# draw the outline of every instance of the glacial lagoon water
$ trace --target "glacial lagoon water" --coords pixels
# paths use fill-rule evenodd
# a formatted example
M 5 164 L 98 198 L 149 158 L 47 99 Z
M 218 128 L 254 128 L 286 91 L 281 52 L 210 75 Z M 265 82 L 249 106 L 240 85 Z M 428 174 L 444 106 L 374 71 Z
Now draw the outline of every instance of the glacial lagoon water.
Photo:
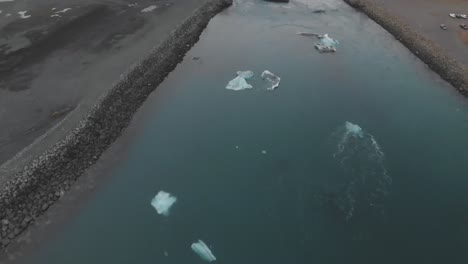
M 146 263 L 205 263 L 190 247 L 199 240 L 203 240 L 219 263 L 278 263 L 363 264 L 468 263 L 468 103 L 379 26 L 338 0 L 327 0 L 285 4 L 241 0 L 214 18 L 185 59 L 154 93 L 142 109 L 146 114 L 141 135 L 129 149 L 128 158 L 116 166 L 115 173 L 65 227 L 63 231 L 31 254 L 29 263 L 59 264 Z M 327 33 L 339 42 L 336 53 L 320 53 L 314 48 L 315 38 L 297 35 L 296 32 Z M 160 190 L 178 197 L 167 215 L 159 215 L 150 202 Z M 248 80 L 253 89 L 235 91 L 226 89 L 226 84 L 236 76 L 236 71 L 253 70 L 254 76 Z M 260 75 L 266 69 L 281 77 L 280 86 L 272 91 Z M 326 13 L 315 13 L 322 8 Z

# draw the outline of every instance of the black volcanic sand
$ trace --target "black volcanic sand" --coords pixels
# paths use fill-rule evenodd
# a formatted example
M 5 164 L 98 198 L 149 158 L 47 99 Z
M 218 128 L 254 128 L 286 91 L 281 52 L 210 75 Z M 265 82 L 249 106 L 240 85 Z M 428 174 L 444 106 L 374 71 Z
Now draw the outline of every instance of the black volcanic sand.
M 152 48 L 165 38 L 173 28 L 191 13 L 204 0 L 165 0 L 153 1 L 147 0 L 125 1 L 118 0 L 104 1 L 68 1 L 49 0 L 41 1 L 18 0 L 13 2 L 0 3 L 0 88 L 0 156 L 1 165 L 57 124 L 73 110 L 83 117 L 99 96 L 111 87 L 132 64 L 140 59 Z M 17 11 L 28 11 L 29 18 L 20 20 Z M 159 7 L 151 12 L 140 12 L 151 4 Z M 72 8 L 64 13 L 59 13 L 60 17 L 51 17 L 56 12 L 67 8 Z
M 75 180 L 90 166 L 97 161 L 99 157 L 118 137 L 131 120 L 133 114 L 145 100 L 150 93 L 155 89 L 183 58 L 185 54 L 198 40 L 199 36 L 212 17 L 232 3 L 228 0 L 209 0 L 199 7 L 141 62 L 132 67 L 128 74 L 124 74 L 119 82 L 106 92 L 89 111 L 81 122 L 61 140 L 39 157 L 35 159 L 22 170 L 12 175 L 7 175 L 15 170 L 2 172 L 3 179 L 9 179 L 6 183 L 2 182 L 0 189 L 0 246 L 4 248 L 33 222 L 68 190 Z M 57 110 L 53 115 L 61 116 L 65 110 Z

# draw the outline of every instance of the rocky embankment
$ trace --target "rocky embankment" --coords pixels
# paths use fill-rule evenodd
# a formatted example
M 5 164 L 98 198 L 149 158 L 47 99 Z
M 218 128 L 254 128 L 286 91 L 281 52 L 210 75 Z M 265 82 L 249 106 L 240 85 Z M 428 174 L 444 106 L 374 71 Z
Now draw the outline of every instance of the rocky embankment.
M 148 57 L 134 67 L 108 92 L 100 99 L 79 125 L 62 140 L 28 165 L 4 185 L 0 187 L 0 248 L 5 247 L 33 222 L 68 190 L 73 183 L 88 167 L 92 165 L 107 148 L 113 142 L 118 138 L 122 131 L 129 123 L 133 115 L 149 95 L 182 60 L 185 54 L 198 40 L 200 35 L 212 17 L 232 4 L 232 0 L 208 0 L 187 19 L 173 31 L 169 37 L 150 53 Z
M 455 87 L 463 95 L 468 96 L 468 67 L 458 62 L 447 54 L 443 48 L 424 36 L 415 29 L 411 27 L 389 12 L 373 0 L 343 0 L 356 9 L 361 11 L 383 27 L 432 69 L 444 79 Z

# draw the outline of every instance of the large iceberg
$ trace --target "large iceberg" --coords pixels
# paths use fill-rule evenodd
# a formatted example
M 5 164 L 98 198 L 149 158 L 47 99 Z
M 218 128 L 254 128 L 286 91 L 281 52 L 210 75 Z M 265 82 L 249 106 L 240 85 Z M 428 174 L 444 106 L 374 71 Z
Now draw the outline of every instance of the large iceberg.
M 173 196 L 169 193 L 162 191 L 161 191 L 151 200 L 151 205 L 156 209 L 157 213 L 168 217 L 170 208 L 172 207 L 177 200 L 177 198 Z
M 216 258 L 213 254 L 209 248 L 202 240 L 198 240 L 198 242 L 192 244 L 191 247 L 193 251 L 199 255 L 202 259 L 206 261 L 211 262 L 216 260 Z

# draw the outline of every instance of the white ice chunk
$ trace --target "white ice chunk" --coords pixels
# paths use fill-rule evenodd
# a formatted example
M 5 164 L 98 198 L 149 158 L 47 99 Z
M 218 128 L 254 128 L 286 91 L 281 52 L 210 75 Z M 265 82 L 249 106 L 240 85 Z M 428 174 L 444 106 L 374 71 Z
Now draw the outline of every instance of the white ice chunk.
M 193 251 L 199 255 L 202 259 L 206 261 L 211 262 L 216 260 L 216 258 L 208 247 L 202 240 L 198 240 L 198 242 L 192 244 L 191 247 Z
M 254 75 L 253 71 L 247 70 L 249 71 L 239 71 L 238 70 L 237 75 L 245 79 L 249 79 L 253 77 Z
M 243 77 L 239 76 L 238 76 L 232 80 L 227 84 L 226 89 L 237 91 L 242 90 L 249 89 L 253 88 L 253 86 L 247 83 L 245 79 Z
M 19 15 L 21 19 L 26 19 L 31 17 L 31 15 L 27 15 L 25 14 L 29 11 L 19 11 L 18 14 Z
M 15 0 L 0 0 L 0 2 L 13 2 Z
M 271 87 L 267 88 L 269 90 L 273 90 L 277 88 L 279 86 L 281 78 L 277 76 L 271 72 L 267 70 L 266 70 L 261 74 L 261 78 L 265 80 L 266 80 L 271 83 Z
M 155 10 L 156 8 L 157 10 L 157 6 L 156 5 L 153 5 L 149 6 L 141 10 L 141 12 L 151 12 Z
M 58 14 L 59 13 L 65 13 L 71 10 L 73 8 L 65 8 L 65 9 L 58 11 L 54 12 Z
M 347 121 L 345 124 L 346 129 L 346 133 L 351 133 L 353 135 L 358 135 L 356 136 L 362 137 L 363 135 L 362 128 L 360 126 Z
M 172 207 L 177 200 L 177 198 L 173 196 L 169 193 L 162 191 L 161 191 L 152 199 L 151 204 L 156 210 L 158 214 L 161 214 L 168 217 L 170 208 Z
M 266 150 L 262 150 L 262 154 L 265 154 L 263 155 L 267 154 L 267 151 Z

